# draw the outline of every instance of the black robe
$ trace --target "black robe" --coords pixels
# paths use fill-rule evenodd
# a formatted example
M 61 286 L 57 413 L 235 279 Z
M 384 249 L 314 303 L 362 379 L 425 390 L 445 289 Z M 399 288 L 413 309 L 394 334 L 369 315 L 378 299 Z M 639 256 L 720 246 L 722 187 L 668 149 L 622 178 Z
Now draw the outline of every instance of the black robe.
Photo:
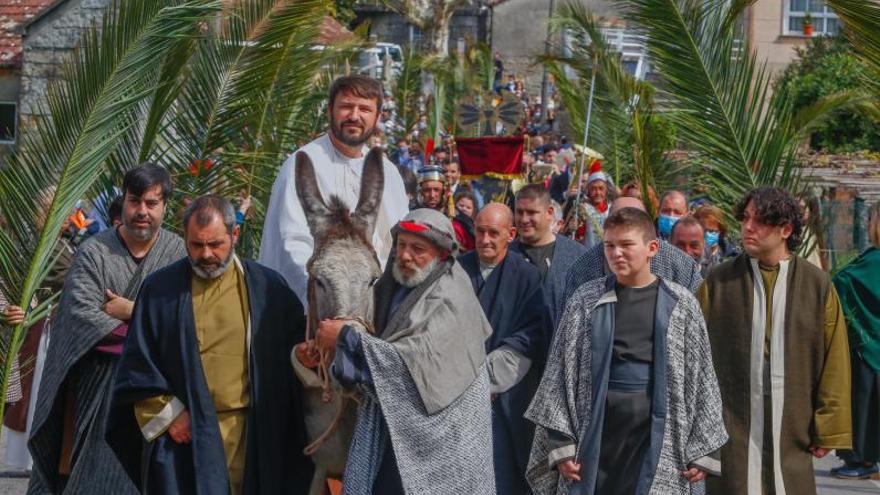
M 493 400 L 493 438 L 497 489 L 499 494 L 525 494 L 530 492 L 525 477 L 535 426 L 523 416 L 533 397 L 541 378 L 552 334 L 552 324 L 544 293 L 539 271 L 518 253 L 509 251 L 506 257 L 492 272 L 487 281 L 483 280 L 476 252 L 467 253 L 459 258 L 459 262 L 470 278 L 481 305 L 493 331 L 486 343 L 487 354 L 504 345 L 508 346 L 532 360 L 532 365 L 525 377 L 515 386 Z
M 191 268 L 186 258 L 152 275 L 145 281 L 135 306 L 127 340 L 118 368 L 107 435 L 108 441 L 136 485 L 148 493 L 227 494 L 230 489 L 225 455 L 213 401 L 206 384 L 196 338 L 191 289 Z M 249 297 L 251 325 L 249 357 L 250 403 L 247 414 L 245 470 L 242 491 L 247 494 L 307 494 L 314 470 L 313 464 L 302 452 L 306 442 L 300 385 L 290 367 L 290 354 L 294 345 L 303 341 L 305 324 L 304 311 L 298 299 L 279 274 L 252 261 L 242 260 Z M 173 395 L 183 402 L 191 416 L 192 442 L 186 445 L 176 443 L 165 433 L 148 444 L 142 435 L 134 414 L 134 403 L 160 395 Z

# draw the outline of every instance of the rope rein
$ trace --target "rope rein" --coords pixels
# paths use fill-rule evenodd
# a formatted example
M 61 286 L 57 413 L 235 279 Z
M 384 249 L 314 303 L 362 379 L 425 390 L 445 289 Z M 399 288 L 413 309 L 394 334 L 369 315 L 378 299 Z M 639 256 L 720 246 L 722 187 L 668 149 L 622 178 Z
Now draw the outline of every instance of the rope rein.
M 310 279 L 308 292 L 309 306 L 309 315 L 307 319 L 305 336 L 309 354 L 316 353 L 319 358 L 316 370 L 321 386 L 323 403 L 328 403 L 332 401 L 334 392 L 332 388 L 329 368 L 332 363 L 329 351 L 317 349 L 316 344 L 316 328 L 317 324 L 316 307 Z M 303 453 L 308 456 L 313 455 L 337 430 L 350 401 L 359 404 L 360 402 L 356 396 L 342 393 L 340 404 L 333 420 L 325 431 L 315 440 L 303 449 Z M 371 335 L 375 335 L 375 330 L 372 324 L 359 316 L 352 316 L 348 317 L 337 317 L 333 319 L 352 321 L 360 325 Z

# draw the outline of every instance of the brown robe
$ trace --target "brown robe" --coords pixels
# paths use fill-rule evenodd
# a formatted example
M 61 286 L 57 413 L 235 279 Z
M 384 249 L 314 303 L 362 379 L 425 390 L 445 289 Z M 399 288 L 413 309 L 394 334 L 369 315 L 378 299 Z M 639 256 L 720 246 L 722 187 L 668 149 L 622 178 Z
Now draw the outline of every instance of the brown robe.
M 807 449 L 812 445 L 828 449 L 848 448 L 852 444 L 850 406 L 850 375 L 849 352 L 843 316 L 835 290 L 828 275 L 795 255 L 787 262 L 786 277 L 773 283 L 779 290 L 766 299 L 768 308 L 765 328 L 754 328 L 755 277 L 751 259 L 745 254 L 721 265 L 712 271 L 698 294 L 705 316 L 724 407 L 724 420 L 731 439 L 720 451 L 722 476 L 707 479 L 707 492 L 711 495 L 756 495 L 781 492 L 775 486 L 781 486 L 788 495 L 804 495 L 816 492 L 811 455 Z M 780 477 L 777 482 L 772 445 L 764 445 L 774 440 L 772 400 L 782 399 L 781 418 L 777 418 Z M 762 332 L 781 339 L 783 349 L 765 347 L 767 340 L 761 339 L 761 349 L 758 355 L 753 348 L 753 332 Z M 775 355 L 777 375 L 770 379 L 763 367 L 756 369 L 752 364 L 759 354 L 769 359 L 768 369 L 773 370 Z M 763 431 L 752 431 L 751 416 L 756 411 L 763 411 Z M 778 388 L 767 395 L 752 389 L 755 382 L 766 388 L 775 383 Z M 784 312 L 776 322 L 772 317 L 782 308 L 775 308 L 782 295 L 785 299 Z M 750 460 L 752 464 L 752 483 L 750 491 Z M 754 455 L 749 456 L 750 444 Z

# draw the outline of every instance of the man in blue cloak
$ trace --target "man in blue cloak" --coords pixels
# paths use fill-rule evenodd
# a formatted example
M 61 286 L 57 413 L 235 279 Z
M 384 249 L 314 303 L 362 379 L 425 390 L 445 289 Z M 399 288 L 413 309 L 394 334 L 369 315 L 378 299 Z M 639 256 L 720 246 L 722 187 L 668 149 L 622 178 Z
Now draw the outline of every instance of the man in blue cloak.
M 518 495 L 531 493 L 525 477 L 535 426 L 524 418 L 524 414 L 536 390 L 541 377 L 552 332 L 552 325 L 543 292 L 540 271 L 520 255 L 507 249 L 516 236 L 512 213 L 508 207 L 497 202 L 486 206 L 476 218 L 476 250 L 461 256 L 459 262 L 469 276 L 484 312 L 492 328 L 492 334 L 486 342 L 487 363 L 490 379 L 490 390 L 494 397 L 492 406 L 493 446 L 497 492 L 504 495 Z
M 313 464 L 303 453 L 305 434 L 300 385 L 290 367 L 290 350 L 304 338 L 304 310 L 280 274 L 251 261 L 238 259 L 233 250 L 239 234 L 231 204 L 218 196 L 204 196 L 193 202 L 183 215 L 187 257 L 150 276 L 145 282 L 135 306 L 125 347 L 118 367 L 107 439 L 132 480 L 142 493 L 239 494 L 306 494 L 313 474 Z

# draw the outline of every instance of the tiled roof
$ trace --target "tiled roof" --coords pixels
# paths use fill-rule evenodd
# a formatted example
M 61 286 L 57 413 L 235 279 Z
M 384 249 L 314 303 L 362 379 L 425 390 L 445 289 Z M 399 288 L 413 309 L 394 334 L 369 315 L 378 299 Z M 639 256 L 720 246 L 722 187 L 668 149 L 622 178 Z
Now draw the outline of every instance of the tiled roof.
M 49 6 L 57 3 L 57 0 L 0 0 L 0 67 L 20 67 L 22 46 L 21 42 L 22 26 Z
M 354 38 L 354 35 L 335 19 L 329 16 L 325 16 L 322 21 L 320 29 L 320 33 L 317 40 L 321 44 L 332 44 L 336 42 Z

